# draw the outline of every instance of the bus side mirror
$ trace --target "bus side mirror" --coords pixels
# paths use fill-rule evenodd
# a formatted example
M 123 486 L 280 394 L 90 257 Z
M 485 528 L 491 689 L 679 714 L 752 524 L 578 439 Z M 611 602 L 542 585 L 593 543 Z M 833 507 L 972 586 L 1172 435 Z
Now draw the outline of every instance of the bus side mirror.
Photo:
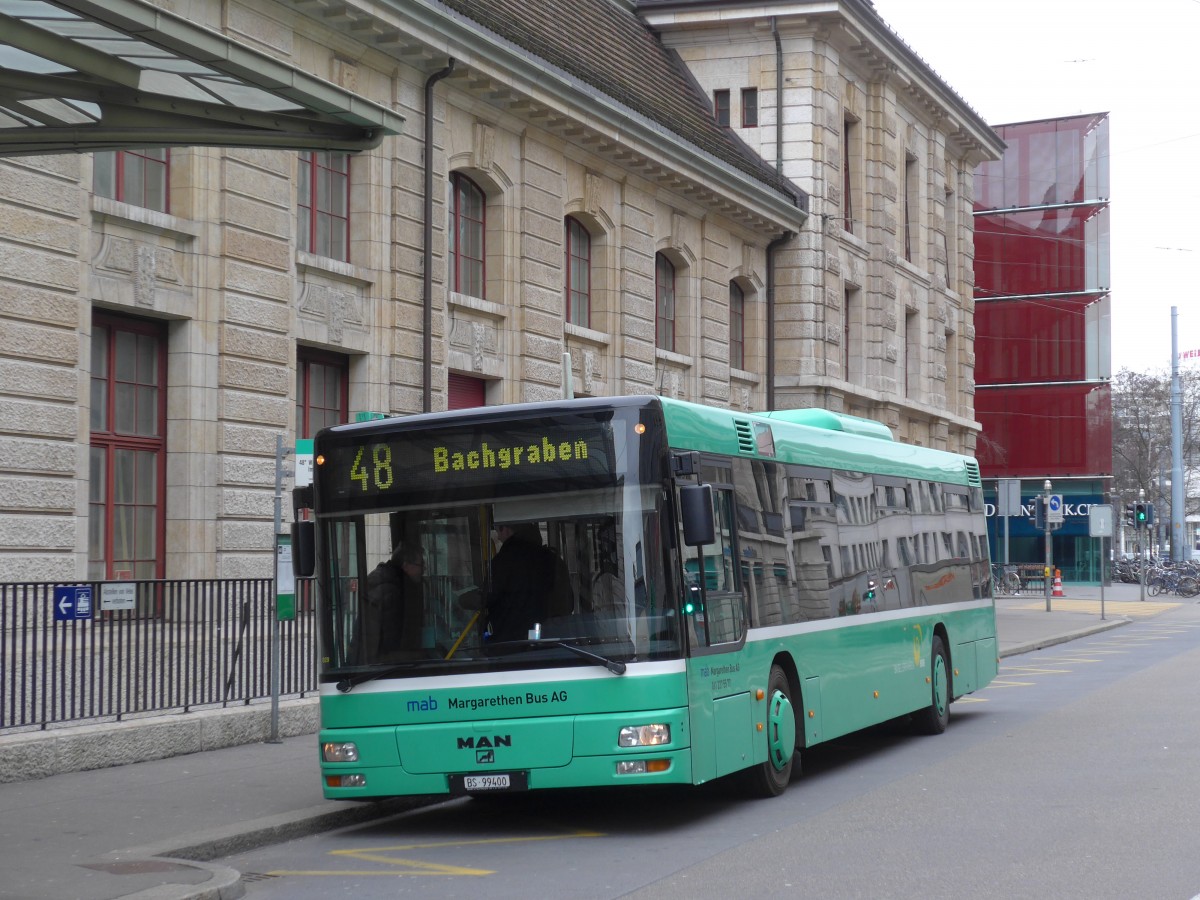
M 713 543 L 715 539 L 715 527 L 713 511 L 713 499 L 712 486 L 708 484 L 687 484 L 681 486 L 679 490 L 684 537 L 684 541 L 689 547 Z
M 300 578 L 307 578 L 312 577 L 315 571 L 315 522 L 306 520 L 291 523 L 292 564 L 295 577 Z

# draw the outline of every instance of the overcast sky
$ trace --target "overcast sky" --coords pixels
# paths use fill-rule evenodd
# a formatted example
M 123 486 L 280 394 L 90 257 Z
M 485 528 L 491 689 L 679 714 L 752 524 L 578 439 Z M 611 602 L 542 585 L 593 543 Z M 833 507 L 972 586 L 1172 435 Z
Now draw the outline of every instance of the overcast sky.
M 965 0 L 873 0 L 878 13 L 915 52 L 988 123 L 994 125 L 1099 112 L 1110 112 L 1112 348 L 1113 369 L 1168 370 L 1171 364 L 1171 307 L 1178 307 L 1178 351 L 1200 350 L 1200 0 L 1145 0 L 1129 6 L 1087 0 L 1010 0 L 996 5 Z

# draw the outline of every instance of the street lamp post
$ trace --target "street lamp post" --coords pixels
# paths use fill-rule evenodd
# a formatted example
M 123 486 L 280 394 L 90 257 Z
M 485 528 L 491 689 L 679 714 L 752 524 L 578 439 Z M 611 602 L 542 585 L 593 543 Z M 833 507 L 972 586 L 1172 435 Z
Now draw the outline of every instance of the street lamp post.
M 1052 573 L 1052 535 L 1049 519 L 1050 501 L 1052 486 L 1051 481 L 1047 478 L 1044 482 L 1044 508 L 1045 512 L 1044 521 L 1044 554 L 1045 558 L 1044 581 L 1045 607 L 1047 612 L 1051 612 L 1051 585 L 1050 581 Z

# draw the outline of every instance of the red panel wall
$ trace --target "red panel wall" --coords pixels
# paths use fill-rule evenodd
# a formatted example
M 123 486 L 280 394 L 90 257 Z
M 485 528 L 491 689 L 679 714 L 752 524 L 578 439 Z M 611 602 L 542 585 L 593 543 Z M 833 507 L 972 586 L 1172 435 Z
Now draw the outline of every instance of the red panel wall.
M 1110 391 L 1108 384 L 1094 381 L 1106 337 L 1097 333 L 1095 320 L 1089 325 L 1088 306 L 1105 298 L 1109 287 L 1108 118 L 1104 113 L 999 126 L 995 130 L 1008 145 L 1001 159 L 978 167 L 975 179 L 976 417 L 984 426 L 977 451 L 984 476 L 1028 478 L 1107 475 L 1112 472 Z
M 1054 209 L 1039 209 L 1013 213 L 975 216 L 977 297 L 986 297 L 1095 291 L 1107 286 L 1107 268 L 1094 250 L 1108 230 L 1108 207 L 1083 206 Z
M 976 380 L 979 385 L 1049 381 L 1076 381 L 1086 379 L 1086 307 L 1089 301 L 1084 298 L 977 302 L 975 317 L 978 336 L 976 367 Z
M 976 416 L 983 426 L 983 434 L 977 452 L 983 477 L 1095 476 L 1112 473 L 1112 433 L 1110 387 L 1106 383 L 1013 387 L 991 390 L 980 388 L 976 394 Z

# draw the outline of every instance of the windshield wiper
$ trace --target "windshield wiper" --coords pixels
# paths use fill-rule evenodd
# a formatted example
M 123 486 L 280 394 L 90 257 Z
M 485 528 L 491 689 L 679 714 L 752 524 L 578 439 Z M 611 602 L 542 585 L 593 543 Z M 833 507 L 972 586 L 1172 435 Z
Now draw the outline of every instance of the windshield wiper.
M 627 668 L 625 663 L 614 660 L 571 643 L 556 639 L 537 639 L 499 642 L 488 644 L 490 648 L 510 647 L 526 649 L 534 649 L 550 646 L 562 648 L 570 652 L 604 667 L 615 675 L 623 675 Z
M 414 668 L 420 664 L 414 662 L 410 662 L 392 666 L 379 671 L 361 672 L 349 676 L 337 682 L 336 687 L 339 692 L 346 693 L 358 685 L 379 678 L 389 677 Z
M 625 663 L 611 659 L 578 646 L 559 640 L 553 640 L 545 642 L 565 649 L 573 653 L 603 666 L 615 675 L 623 675 L 627 668 Z

